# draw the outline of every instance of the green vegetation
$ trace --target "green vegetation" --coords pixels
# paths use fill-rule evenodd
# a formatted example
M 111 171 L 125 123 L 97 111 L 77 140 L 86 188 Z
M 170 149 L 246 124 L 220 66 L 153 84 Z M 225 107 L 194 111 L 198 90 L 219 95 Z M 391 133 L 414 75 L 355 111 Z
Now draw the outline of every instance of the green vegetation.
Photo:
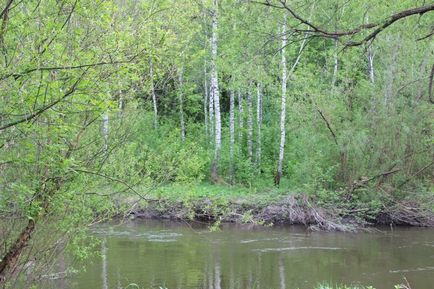
M 234 211 L 232 204 L 248 203 L 265 207 L 290 199 L 294 210 L 320 207 L 331 211 L 304 223 L 317 223 L 324 229 L 340 229 L 341 219 L 352 215 L 357 223 L 374 222 L 417 225 L 433 225 L 434 196 L 432 179 L 433 157 L 432 89 L 434 69 L 429 59 L 432 55 L 432 13 L 434 6 L 423 1 L 377 1 L 368 5 L 361 1 L 228 1 L 144 1 L 6 0 L 0 6 L 0 215 L 0 283 L 18 278 L 29 264 L 35 264 L 32 275 L 39 276 L 63 249 L 70 249 L 77 257 L 85 258 L 91 250 L 85 231 L 90 224 L 147 208 L 150 202 L 179 202 L 184 209 L 194 199 L 196 204 L 217 203 L 219 210 L 211 219 Z M 250 206 L 238 212 L 245 221 L 257 208 Z M 187 216 L 195 218 L 197 208 Z

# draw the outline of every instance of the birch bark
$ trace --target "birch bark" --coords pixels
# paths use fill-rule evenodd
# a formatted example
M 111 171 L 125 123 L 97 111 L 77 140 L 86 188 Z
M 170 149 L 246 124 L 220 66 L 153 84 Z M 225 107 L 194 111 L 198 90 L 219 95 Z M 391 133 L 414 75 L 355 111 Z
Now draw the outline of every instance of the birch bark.
M 104 140 L 104 151 L 106 155 L 108 154 L 109 140 L 109 117 L 108 112 L 105 112 L 103 116 L 102 123 L 102 132 Z
M 261 158 L 262 148 L 261 135 L 262 119 L 263 95 L 262 97 L 261 85 L 262 84 L 258 83 L 257 88 L 257 127 L 256 156 L 256 164 L 259 168 L 261 164 Z
M 209 96 L 208 89 L 207 77 L 206 60 L 204 63 L 204 104 L 203 108 L 204 112 L 204 116 L 205 134 L 206 140 L 208 140 L 208 132 L 209 134 L 208 125 L 208 100 Z
M 247 119 L 247 148 L 248 156 L 252 161 L 253 153 L 253 99 L 251 90 L 252 88 L 250 84 L 249 87 L 247 97 L 248 114 Z
M 151 57 L 150 60 L 150 66 L 149 70 L 151 85 L 151 93 L 153 105 L 154 115 L 154 129 L 158 129 L 158 113 L 157 102 L 154 84 L 154 79 L 153 62 Z
M 235 97 L 233 89 L 230 93 L 230 118 L 229 122 L 230 130 L 230 165 L 229 170 L 231 185 L 234 181 L 234 154 L 235 134 L 235 116 L 234 112 L 235 108 L 234 109 L 235 103 Z
M 282 90 L 281 101 L 280 128 L 280 138 L 279 155 L 277 171 L 274 180 L 275 185 L 279 185 L 282 174 L 283 166 L 284 152 L 286 133 L 286 127 L 285 123 L 286 117 L 286 101 L 287 85 L 288 75 L 292 75 L 296 68 L 300 60 L 303 51 L 306 45 L 308 37 L 307 32 L 301 44 L 298 54 L 288 74 L 287 69 L 286 63 L 285 48 L 287 44 L 286 33 L 287 17 L 287 13 L 284 16 L 284 21 L 282 27 L 282 42 L 281 53 L 282 57 L 281 59 L 282 75 L 281 92 Z M 314 6 L 312 6 L 311 14 L 312 13 Z
M 370 82 L 373 83 L 375 82 L 374 67 L 374 55 L 372 47 L 372 43 L 371 41 L 368 45 L 367 50 L 368 69 L 368 74 Z M 367 15 L 366 18 L 366 23 L 369 23 L 369 20 Z
M 221 127 L 220 108 L 219 89 L 218 84 L 217 59 L 218 33 L 218 0 L 213 0 L 212 25 L 212 29 L 211 52 L 211 93 L 213 97 L 214 104 L 215 120 L 215 145 L 214 158 L 211 171 L 211 177 L 214 182 L 217 182 L 219 177 L 218 175 L 219 165 L 221 153 Z
M 239 134 L 239 143 L 241 144 L 243 140 L 243 131 L 244 121 L 243 102 L 243 98 L 240 89 L 238 89 L 238 102 L 239 116 L 239 130 L 238 128 Z
M 284 16 L 284 21 L 282 27 L 282 35 L 281 58 L 282 77 L 281 90 L 281 102 L 280 125 L 280 138 L 279 153 L 278 166 L 277 171 L 275 177 L 275 185 L 279 185 L 282 174 L 284 154 L 285 141 L 286 135 L 285 126 L 286 112 L 286 96 L 287 88 L 286 83 L 287 85 L 287 68 L 286 63 L 285 48 L 287 44 L 286 34 L 287 16 L 286 12 Z

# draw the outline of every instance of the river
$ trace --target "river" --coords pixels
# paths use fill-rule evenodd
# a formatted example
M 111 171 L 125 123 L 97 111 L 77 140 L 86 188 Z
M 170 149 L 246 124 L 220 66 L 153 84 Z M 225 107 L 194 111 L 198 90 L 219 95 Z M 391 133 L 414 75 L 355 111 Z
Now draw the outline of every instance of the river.
M 96 256 L 87 261 L 85 271 L 72 275 L 65 281 L 53 281 L 55 287 L 63 282 L 61 287 L 79 289 L 99 288 L 103 289 L 122 288 L 152 288 L 185 289 L 189 288 L 238 289 L 254 288 L 272 289 L 289 288 L 312 289 L 320 283 L 356 285 L 371 285 L 379 289 L 392 289 L 395 284 L 402 283 L 404 277 L 409 281 L 413 289 L 434 289 L 434 230 L 421 228 L 384 228 L 375 232 L 363 233 L 311 232 L 300 226 L 287 226 L 265 227 L 260 226 L 224 224 L 220 231 L 213 232 L 204 224 L 147 220 L 135 220 L 117 224 L 104 224 L 94 227 L 91 233 L 102 240 L 100 250 L 102 256 Z

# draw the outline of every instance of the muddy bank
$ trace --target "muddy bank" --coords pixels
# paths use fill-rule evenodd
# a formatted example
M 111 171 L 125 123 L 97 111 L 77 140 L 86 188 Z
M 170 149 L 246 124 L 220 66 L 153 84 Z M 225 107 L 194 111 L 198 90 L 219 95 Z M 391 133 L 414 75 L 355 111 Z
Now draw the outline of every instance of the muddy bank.
M 384 205 L 382 209 L 374 212 L 368 208 L 357 208 L 350 206 L 341 206 L 334 204 L 318 204 L 309 197 L 303 194 L 295 194 L 280 200 L 266 203 L 254 203 L 244 200 L 222 202 L 206 198 L 186 201 L 174 201 L 161 199 L 148 201 L 147 205 L 129 211 L 127 215 L 133 218 L 158 219 L 191 220 L 213 223 L 218 222 L 253 223 L 265 225 L 280 224 L 289 224 L 306 225 L 310 230 L 343 231 L 351 232 L 366 229 L 372 226 L 378 225 L 415 226 L 434 227 L 434 213 L 415 202 L 399 203 Z

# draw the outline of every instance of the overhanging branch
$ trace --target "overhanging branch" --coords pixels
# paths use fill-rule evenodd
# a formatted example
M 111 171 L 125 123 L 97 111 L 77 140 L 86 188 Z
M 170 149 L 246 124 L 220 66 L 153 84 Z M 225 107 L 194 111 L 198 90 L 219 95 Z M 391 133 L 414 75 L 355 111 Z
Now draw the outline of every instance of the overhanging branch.
M 287 10 L 291 16 L 302 24 L 306 25 L 310 28 L 306 30 L 296 30 L 294 31 L 306 33 L 307 32 L 321 37 L 339 39 L 346 36 L 353 36 L 368 30 L 375 29 L 365 37 L 358 41 L 347 41 L 345 44 L 346 47 L 350 47 L 359 46 L 376 38 L 377 35 L 394 23 L 405 18 L 415 15 L 421 15 L 434 10 L 434 4 L 430 4 L 401 11 L 392 15 L 377 23 L 367 23 L 351 29 L 343 30 L 330 31 L 304 18 L 300 15 L 284 0 L 275 1 L 269 0 L 264 1 L 250 1 L 252 2 L 275 8 Z

